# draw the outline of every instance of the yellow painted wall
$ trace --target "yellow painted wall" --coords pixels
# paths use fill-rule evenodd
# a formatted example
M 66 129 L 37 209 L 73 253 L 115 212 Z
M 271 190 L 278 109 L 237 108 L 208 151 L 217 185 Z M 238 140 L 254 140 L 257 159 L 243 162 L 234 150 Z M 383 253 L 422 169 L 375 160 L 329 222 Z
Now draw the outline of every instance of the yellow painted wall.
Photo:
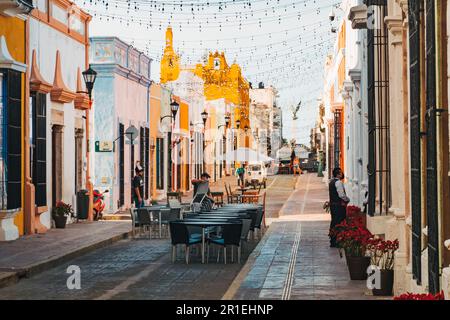
M 0 36 L 5 36 L 8 49 L 12 57 L 18 62 L 25 63 L 26 55 L 26 45 L 25 22 L 22 20 L 17 18 L 0 16 Z M 24 235 L 24 220 L 23 209 L 16 217 L 14 221 L 19 230 L 20 235 Z M 25 74 L 22 77 L 22 114 L 23 114 L 25 98 L 25 90 L 24 86 L 25 82 Z M 24 200 L 24 174 L 22 169 L 22 204 Z M 24 151 L 22 148 L 22 161 L 21 166 L 23 169 Z M 22 142 L 23 140 L 23 130 L 22 132 Z
M 156 145 L 156 140 L 159 136 L 159 126 L 161 114 L 161 86 L 158 84 L 151 85 L 150 95 L 151 93 L 150 102 L 150 140 Z M 156 193 L 157 187 L 156 189 L 157 182 L 156 178 L 157 173 L 156 158 L 156 146 L 155 149 L 150 151 L 151 153 L 151 161 L 152 179 L 151 186 L 152 184 L 151 197 L 154 198 L 158 195 Z

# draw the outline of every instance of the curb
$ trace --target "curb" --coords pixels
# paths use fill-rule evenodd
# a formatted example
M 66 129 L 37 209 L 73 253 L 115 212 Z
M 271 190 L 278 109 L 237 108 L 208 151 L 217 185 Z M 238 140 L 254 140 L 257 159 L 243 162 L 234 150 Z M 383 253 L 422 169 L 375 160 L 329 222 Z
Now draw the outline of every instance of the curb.
M 248 258 L 246 262 L 229 287 L 221 299 L 222 300 L 235 300 L 235 296 L 242 283 L 245 279 L 260 254 L 262 249 L 269 238 L 269 234 L 270 234 L 272 230 L 269 225 L 264 233 L 258 244 Z
M 63 255 L 54 257 L 20 269 L 0 269 L 0 289 L 14 284 L 18 282 L 23 278 L 28 278 L 67 261 L 97 249 L 105 247 L 121 240 L 128 239 L 132 233 L 132 231 L 128 231 L 104 240 L 90 244 Z

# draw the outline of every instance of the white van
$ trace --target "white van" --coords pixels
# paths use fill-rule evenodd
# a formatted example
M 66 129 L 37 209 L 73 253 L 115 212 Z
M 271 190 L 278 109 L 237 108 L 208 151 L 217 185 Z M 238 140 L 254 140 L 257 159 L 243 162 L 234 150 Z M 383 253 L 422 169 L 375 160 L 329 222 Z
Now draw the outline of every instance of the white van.
M 267 169 L 264 163 L 262 162 L 258 162 L 256 163 L 249 163 L 246 168 L 244 179 L 245 179 L 245 185 L 247 186 L 256 185 L 256 186 L 263 185 L 265 189 L 266 188 L 267 176 Z

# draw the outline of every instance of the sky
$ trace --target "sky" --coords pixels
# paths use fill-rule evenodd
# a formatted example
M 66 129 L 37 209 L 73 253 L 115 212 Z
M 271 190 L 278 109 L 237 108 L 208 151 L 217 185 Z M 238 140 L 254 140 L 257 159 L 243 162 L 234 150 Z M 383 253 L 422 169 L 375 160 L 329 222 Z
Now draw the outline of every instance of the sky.
M 188 0 L 142 0 L 88 1 L 76 0 L 75 2 L 93 16 L 90 26 L 90 36 L 116 36 L 145 53 L 155 60 L 152 65 L 152 80 L 159 82 L 159 73 L 160 63 L 165 43 L 165 30 L 169 25 L 173 27 L 175 49 L 181 57 L 181 64 L 194 65 L 201 62 L 207 52 L 224 52 L 229 64 L 236 62 L 241 66 L 243 76 L 256 87 L 262 81 L 266 87 L 271 85 L 279 91 L 278 105 L 283 109 L 283 136 L 289 140 L 296 139 L 297 143 L 309 144 L 310 129 L 314 126 L 317 115 L 318 98 L 320 98 L 323 87 L 323 72 L 326 55 L 331 52 L 337 35 L 330 32 L 332 25 L 328 17 L 333 7 L 339 4 L 339 0 Z M 298 114 L 298 120 L 293 120 L 292 109 L 301 101 L 302 105 Z

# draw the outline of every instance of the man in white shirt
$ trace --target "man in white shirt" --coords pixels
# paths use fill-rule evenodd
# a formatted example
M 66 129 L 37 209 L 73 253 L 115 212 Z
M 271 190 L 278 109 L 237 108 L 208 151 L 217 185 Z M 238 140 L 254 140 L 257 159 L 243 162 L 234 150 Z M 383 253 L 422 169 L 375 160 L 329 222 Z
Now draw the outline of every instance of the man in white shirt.
M 330 211 L 332 218 L 330 226 L 330 231 L 337 225 L 344 221 L 346 217 L 346 209 L 347 205 L 350 201 L 346 194 L 343 182 L 342 181 L 344 178 L 344 174 L 340 168 L 335 168 L 333 171 L 333 179 L 330 180 L 329 185 L 329 195 Z M 336 247 L 336 240 L 334 236 L 330 236 L 330 247 Z

